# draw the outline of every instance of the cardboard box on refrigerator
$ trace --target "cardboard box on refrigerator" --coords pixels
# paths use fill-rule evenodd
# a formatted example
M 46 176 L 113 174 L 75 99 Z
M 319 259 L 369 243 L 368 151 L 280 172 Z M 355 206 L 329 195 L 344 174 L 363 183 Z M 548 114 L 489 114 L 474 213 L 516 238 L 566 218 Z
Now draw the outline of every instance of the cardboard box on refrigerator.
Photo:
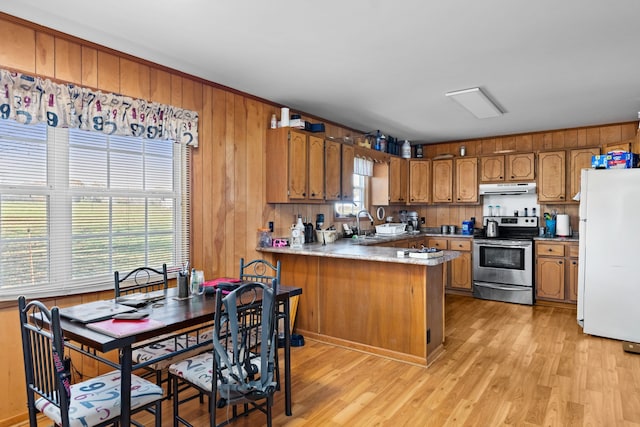
M 606 154 L 592 156 L 592 168 L 601 169 L 628 168 L 638 168 L 640 160 L 638 154 L 627 152 L 611 152 Z

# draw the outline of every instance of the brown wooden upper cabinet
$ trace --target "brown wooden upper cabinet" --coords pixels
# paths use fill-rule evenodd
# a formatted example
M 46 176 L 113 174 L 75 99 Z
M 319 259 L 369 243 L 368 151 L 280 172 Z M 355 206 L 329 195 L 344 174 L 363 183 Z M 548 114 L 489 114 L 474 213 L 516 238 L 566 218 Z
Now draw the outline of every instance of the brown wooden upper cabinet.
M 413 159 L 409 161 L 409 204 L 422 204 L 429 203 L 431 196 L 431 160 L 423 160 Z
M 353 201 L 353 180 L 355 150 L 352 145 L 342 144 L 341 153 L 342 153 L 341 166 L 341 195 L 340 199 L 343 201 Z
M 389 203 L 407 203 L 407 160 L 397 157 L 391 157 L 389 165 Z
M 455 192 L 454 203 L 478 203 L 478 159 L 475 157 L 461 157 L 454 160 L 455 172 Z
M 584 168 L 590 168 L 592 156 L 600 154 L 600 147 L 591 147 L 567 150 L 544 152 L 538 154 L 538 202 L 571 203 L 579 203 L 572 198 L 580 191 L 581 179 L 581 170 Z
M 540 152 L 538 155 L 538 202 L 564 202 L 567 200 L 565 183 L 566 169 L 565 163 L 566 155 L 565 151 L 552 151 L 548 152 Z
M 436 160 L 432 161 L 432 180 L 433 184 L 432 191 L 432 199 L 433 203 L 451 203 L 453 198 L 453 159 L 444 159 L 442 160 Z
M 635 138 L 613 143 L 604 144 L 602 152 L 606 154 L 610 151 L 619 151 L 617 150 L 628 152 L 633 152 L 632 148 Z
M 325 140 L 325 196 L 327 201 L 340 201 L 342 196 L 341 177 L 342 144 L 337 141 L 331 140 Z
M 480 158 L 480 182 L 484 183 L 489 182 L 531 181 L 535 180 L 535 154 L 531 152 L 529 153 L 516 153 L 504 155 L 498 155 L 484 156 Z
M 281 203 L 319 201 L 324 201 L 324 142 L 323 138 L 301 131 L 289 128 L 267 130 L 266 165 L 266 174 L 267 178 L 266 195 L 267 203 Z
M 569 172 L 568 195 L 569 201 L 573 201 L 573 197 L 580 191 L 581 181 L 581 170 L 584 168 L 591 168 L 592 160 L 592 156 L 600 154 L 600 147 L 594 147 L 592 148 L 588 148 L 574 149 L 569 151 Z

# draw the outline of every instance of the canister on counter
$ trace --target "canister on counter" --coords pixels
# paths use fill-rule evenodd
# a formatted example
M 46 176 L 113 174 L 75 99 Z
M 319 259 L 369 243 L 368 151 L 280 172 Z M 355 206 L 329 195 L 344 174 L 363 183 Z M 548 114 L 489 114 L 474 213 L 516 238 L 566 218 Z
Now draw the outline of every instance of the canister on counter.
M 463 235 L 473 235 L 473 222 L 469 220 L 466 220 L 462 222 L 462 231 L 461 231 Z

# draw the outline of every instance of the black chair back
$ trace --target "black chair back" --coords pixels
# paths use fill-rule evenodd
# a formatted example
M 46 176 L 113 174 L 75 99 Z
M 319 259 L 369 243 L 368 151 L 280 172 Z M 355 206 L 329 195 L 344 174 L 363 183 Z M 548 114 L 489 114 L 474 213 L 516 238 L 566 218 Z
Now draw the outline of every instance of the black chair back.
M 70 373 L 64 357 L 64 342 L 60 325 L 59 309 L 55 306 L 50 310 L 39 301 L 32 301 L 27 304 L 25 297 L 21 296 L 19 300 L 19 308 L 27 394 L 30 425 L 37 425 L 37 410 L 35 406 L 36 394 L 46 399 L 53 405 L 59 408 L 63 426 L 69 426 L 69 417 L 68 410 L 70 403 Z
M 273 279 L 276 279 L 279 285 L 281 282 L 281 268 L 280 261 L 277 261 L 276 265 L 262 259 L 258 259 L 245 263 L 245 258 L 240 258 L 240 270 L 239 279 L 247 281 L 264 283 L 270 285 Z
M 277 388 L 275 369 L 277 349 L 276 308 L 276 300 L 278 281 L 274 278 L 269 285 L 258 282 L 246 283 L 225 296 L 220 289 L 216 294 L 216 309 L 214 323 L 214 370 L 217 380 L 213 382 L 213 395 L 219 393 L 218 407 L 249 402 L 267 414 L 267 423 L 271 426 L 271 410 L 273 395 Z
M 118 271 L 114 271 L 115 297 L 117 298 L 124 295 L 141 292 L 146 293 L 158 290 L 163 290 L 168 288 L 168 277 L 166 264 L 163 264 L 161 270 L 149 267 L 140 267 L 131 271 L 121 278 Z M 132 282 L 127 286 L 122 286 L 127 282 Z

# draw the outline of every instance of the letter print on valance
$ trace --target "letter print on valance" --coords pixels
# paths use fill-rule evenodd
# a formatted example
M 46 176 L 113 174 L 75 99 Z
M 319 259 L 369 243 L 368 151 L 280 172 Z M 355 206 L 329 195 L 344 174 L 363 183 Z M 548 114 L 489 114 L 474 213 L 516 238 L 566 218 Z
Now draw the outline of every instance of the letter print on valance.
M 198 114 L 194 111 L 109 93 L 104 93 L 69 84 L 59 84 L 46 79 L 0 69 L 0 119 L 11 119 L 26 124 L 34 124 L 44 122 L 53 127 L 67 127 L 100 132 L 112 135 L 134 136 L 149 139 L 166 139 L 196 147 L 198 146 Z

